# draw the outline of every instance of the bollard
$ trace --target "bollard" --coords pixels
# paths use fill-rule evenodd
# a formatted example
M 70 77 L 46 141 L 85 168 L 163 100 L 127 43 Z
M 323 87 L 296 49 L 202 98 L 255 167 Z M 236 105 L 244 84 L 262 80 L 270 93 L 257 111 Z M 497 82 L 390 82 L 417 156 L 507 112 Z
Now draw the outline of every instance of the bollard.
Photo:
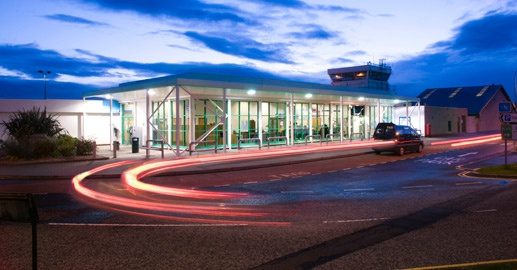
M 165 141 L 161 140 L 161 158 L 164 159 L 164 142 Z
M 112 146 L 113 152 L 113 158 L 117 158 L 116 145 L 117 142 L 115 141 L 113 141 L 113 148 Z

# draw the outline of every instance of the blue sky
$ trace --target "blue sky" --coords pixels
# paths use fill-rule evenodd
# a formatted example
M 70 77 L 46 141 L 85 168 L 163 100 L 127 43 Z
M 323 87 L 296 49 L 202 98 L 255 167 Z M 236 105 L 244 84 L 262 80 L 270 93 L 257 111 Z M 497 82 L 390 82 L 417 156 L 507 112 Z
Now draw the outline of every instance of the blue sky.
M 43 96 L 43 79 L 37 70 L 51 70 L 48 85 L 48 97 L 80 98 L 82 92 L 116 85 L 123 82 L 190 71 L 207 71 L 328 83 L 327 69 L 379 61 L 383 59 L 394 68 L 390 82 L 399 95 L 416 96 L 426 88 L 481 85 L 486 84 L 503 84 L 509 93 L 514 97 L 514 75 L 517 70 L 517 0 L 444 0 L 422 1 L 398 0 L 389 1 L 265 0 L 244 1 L 224 0 L 141 1 L 95 0 L 1 0 L 0 5 L 0 98 L 27 98 Z

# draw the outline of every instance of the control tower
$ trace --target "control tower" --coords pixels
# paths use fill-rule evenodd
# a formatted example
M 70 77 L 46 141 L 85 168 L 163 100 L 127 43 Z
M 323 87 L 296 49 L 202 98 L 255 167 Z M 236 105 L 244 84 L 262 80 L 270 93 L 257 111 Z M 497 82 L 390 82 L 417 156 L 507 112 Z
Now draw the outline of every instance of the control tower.
M 390 89 L 388 82 L 388 80 L 391 74 L 391 67 L 387 65 L 381 60 L 378 65 L 373 64 L 369 61 L 366 65 L 331 69 L 328 69 L 328 73 L 332 81 L 332 85 L 339 86 L 344 86 L 359 87 L 382 90 L 389 91 Z

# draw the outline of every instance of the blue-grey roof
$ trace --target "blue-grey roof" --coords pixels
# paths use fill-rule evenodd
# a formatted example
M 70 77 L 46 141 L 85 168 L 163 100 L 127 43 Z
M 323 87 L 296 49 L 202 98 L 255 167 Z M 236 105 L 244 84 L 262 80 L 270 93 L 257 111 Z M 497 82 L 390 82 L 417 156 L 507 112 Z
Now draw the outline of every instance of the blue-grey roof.
M 386 91 L 364 88 L 357 88 L 338 86 L 327 84 L 276 79 L 242 76 L 208 73 L 184 73 L 182 74 L 172 75 L 131 82 L 123 83 L 116 87 L 96 91 L 84 94 L 87 96 L 91 96 L 132 91 L 153 88 L 168 86 L 172 86 L 176 84 L 192 86 L 207 86 L 223 88 L 257 89 L 285 91 L 290 90 L 299 90 L 340 91 L 357 95 L 361 94 L 383 98 L 415 99 L 408 97 L 401 97 L 390 91 Z
M 509 102 L 511 100 L 502 85 L 488 85 L 486 86 L 460 87 L 442 88 L 430 88 L 423 91 L 418 97 L 422 105 L 442 107 L 467 108 L 469 115 L 479 115 L 482 110 L 498 91 L 502 91 Z

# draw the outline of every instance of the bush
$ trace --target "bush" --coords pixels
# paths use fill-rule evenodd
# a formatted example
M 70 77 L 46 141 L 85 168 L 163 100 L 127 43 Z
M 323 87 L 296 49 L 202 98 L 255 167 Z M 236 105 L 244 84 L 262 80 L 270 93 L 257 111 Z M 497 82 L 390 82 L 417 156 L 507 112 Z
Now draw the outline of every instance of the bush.
M 94 142 L 93 140 L 81 139 L 75 139 L 76 147 L 76 154 L 80 156 L 92 154 L 94 149 Z
M 15 158 L 19 158 L 28 159 L 32 157 L 32 148 L 25 145 L 21 144 L 17 141 L 13 139 L 8 139 L 3 143 L 3 147 L 5 151 L 6 156 Z
M 43 134 L 49 137 L 53 137 L 59 134 L 63 131 L 57 118 L 57 115 L 53 114 L 47 114 L 46 110 L 45 108 L 42 112 L 40 108 L 33 107 L 31 110 L 23 111 L 19 111 L 10 116 L 9 121 L 2 121 L 2 125 L 4 125 L 10 136 L 14 137 L 19 143 L 26 143 L 32 135 L 39 134 Z
M 31 136 L 29 147 L 33 148 L 32 149 L 32 154 L 31 158 L 36 158 L 55 157 L 59 156 L 58 147 L 57 141 L 53 138 L 40 134 Z
M 69 135 L 59 135 L 57 139 L 57 150 L 60 155 L 66 157 L 74 156 L 76 153 L 76 147 L 75 138 Z

